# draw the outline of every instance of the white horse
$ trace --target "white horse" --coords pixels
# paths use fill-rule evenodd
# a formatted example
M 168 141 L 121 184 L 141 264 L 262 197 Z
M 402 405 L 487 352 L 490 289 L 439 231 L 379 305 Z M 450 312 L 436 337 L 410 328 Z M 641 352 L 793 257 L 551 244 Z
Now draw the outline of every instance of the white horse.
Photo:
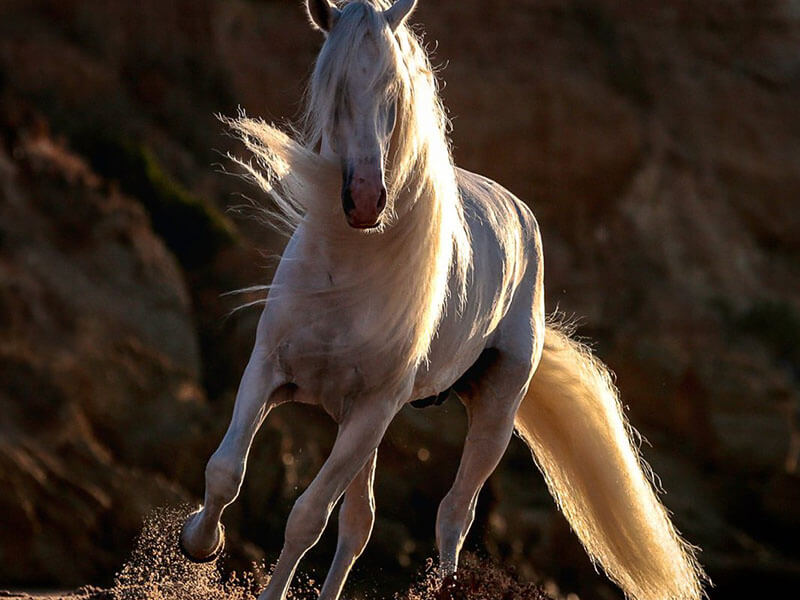
M 291 400 L 319 405 L 340 425 L 336 441 L 324 466 L 290 511 L 281 555 L 260 600 L 284 600 L 299 559 L 318 541 L 340 497 L 338 546 L 319 598 L 338 599 L 350 569 L 370 538 L 375 512 L 373 486 L 377 448 L 391 420 L 406 403 L 454 389 L 469 413 L 469 428 L 455 482 L 439 507 L 435 535 L 444 580 L 456 573 L 460 549 L 471 524 L 479 491 L 498 463 L 516 429 L 528 444 L 552 494 L 591 557 L 630 597 L 638 600 L 699 599 L 703 574 L 690 547 L 679 537 L 645 474 L 607 369 L 585 348 L 545 321 L 542 249 L 538 226 L 528 207 L 495 182 L 453 166 L 446 133 L 447 123 L 427 55 L 405 23 L 417 0 L 356 0 L 336 7 L 327 0 L 307 0 L 310 21 L 327 35 L 311 79 L 305 130 L 294 139 L 263 122 L 241 118 L 229 121 L 257 161 L 241 163 L 278 204 L 280 218 L 295 227 L 272 284 L 257 330 L 255 346 L 242 379 L 229 429 L 207 465 L 204 504 L 187 519 L 180 540 L 185 553 L 196 560 L 214 559 L 224 547 L 221 513 L 238 495 L 252 438 L 272 407 Z

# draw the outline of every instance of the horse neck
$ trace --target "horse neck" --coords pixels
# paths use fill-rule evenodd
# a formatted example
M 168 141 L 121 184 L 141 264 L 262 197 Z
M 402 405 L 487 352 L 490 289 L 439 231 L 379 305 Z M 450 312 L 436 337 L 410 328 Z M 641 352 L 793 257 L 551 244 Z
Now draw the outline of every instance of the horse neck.
M 447 212 L 446 202 L 458 202 L 457 198 L 441 198 L 436 196 L 425 169 L 414 168 L 395 200 L 402 209 L 395 221 L 385 231 L 371 235 L 360 234 L 351 230 L 340 220 L 341 228 L 318 229 L 319 235 L 306 236 L 309 245 L 305 252 L 307 260 L 321 260 L 326 266 L 331 287 L 324 292 L 357 313 L 362 330 L 372 332 L 371 338 L 382 339 L 375 351 L 382 356 L 395 356 L 399 365 L 414 366 L 425 358 L 443 311 L 448 289 L 448 276 L 453 258 L 454 220 Z M 328 286 L 327 280 L 320 285 Z
M 324 253 L 329 263 L 337 266 L 337 271 L 344 273 L 351 269 L 353 278 L 361 278 L 371 265 L 381 271 L 380 285 L 385 288 L 387 280 L 395 275 L 407 285 L 408 272 L 424 274 L 428 271 L 427 266 L 433 256 L 443 251 L 441 240 L 445 223 L 441 199 L 430 193 L 431 187 L 422 174 L 414 173 L 397 193 L 395 203 L 401 210 L 385 231 L 373 234 L 364 234 L 352 230 L 342 222 L 335 227 L 328 228 L 327 234 L 316 228 L 323 235 L 315 236 L 314 243 L 317 250 Z M 338 214 L 334 217 L 338 222 L 342 215 Z

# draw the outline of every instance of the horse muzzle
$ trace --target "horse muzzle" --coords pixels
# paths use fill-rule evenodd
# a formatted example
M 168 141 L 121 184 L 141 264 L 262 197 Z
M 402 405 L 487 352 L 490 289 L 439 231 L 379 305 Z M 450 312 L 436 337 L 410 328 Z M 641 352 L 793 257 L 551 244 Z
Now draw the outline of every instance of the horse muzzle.
M 387 194 L 381 171 L 377 169 L 370 169 L 361 171 L 357 169 L 349 169 L 344 173 L 342 191 L 342 205 L 348 223 L 351 227 L 359 229 L 369 229 L 377 227 L 381 224 L 381 217 L 386 206 Z

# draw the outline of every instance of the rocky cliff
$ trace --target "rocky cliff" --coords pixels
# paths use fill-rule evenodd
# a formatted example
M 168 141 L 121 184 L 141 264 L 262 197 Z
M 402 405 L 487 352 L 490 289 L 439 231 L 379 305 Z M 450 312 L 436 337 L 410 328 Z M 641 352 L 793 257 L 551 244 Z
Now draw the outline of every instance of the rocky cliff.
M 663 497 L 685 536 L 703 548 L 702 559 L 718 586 L 713 597 L 730 598 L 783 590 L 800 580 L 797 456 L 800 424 L 800 8 L 796 2 L 543 0 L 422 2 L 417 15 L 447 83 L 442 91 L 453 118 L 454 153 L 460 165 L 497 179 L 531 204 L 544 230 L 548 307 L 582 317 L 580 330 L 615 371 L 632 421 L 653 444 L 643 449 L 668 493 Z M 284 240 L 254 222 L 224 211 L 255 192 L 212 166 L 233 146 L 212 114 L 245 110 L 269 118 L 294 115 L 319 41 L 295 2 L 186 0 L 112 3 L 95 0 L 7 0 L 0 4 L 0 431 L 0 584 L 39 586 L 106 582 L 122 563 L 145 514 L 156 506 L 200 499 L 204 463 L 225 427 L 238 377 L 251 343 L 257 313 L 227 314 L 236 304 L 219 293 L 266 280 Z M 464 414 L 453 399 L 440 408 L 402 412 L 381 449 L 377 486 L 379 521 L 354 585 L 373 581 L 378 567 L 387 589 L 401 589 L 433 550 L 435 508 L 454 474 L 464 430 Z M 549 578 L 589 599 L 616 594 L 592 569 L 545 491 L 524 447 L 516 441 L 482 498 L 470 544 L 530 578 Z M 243 495 L 226 518 L 238 564 L 262 556 L 274 560 L 288 508 L 324 458 L 335 431 L 325 417 L 306 408 L 281 407 L 257 438 Z M 322 573 L 333 541 L 329 533 L 307 563 Z

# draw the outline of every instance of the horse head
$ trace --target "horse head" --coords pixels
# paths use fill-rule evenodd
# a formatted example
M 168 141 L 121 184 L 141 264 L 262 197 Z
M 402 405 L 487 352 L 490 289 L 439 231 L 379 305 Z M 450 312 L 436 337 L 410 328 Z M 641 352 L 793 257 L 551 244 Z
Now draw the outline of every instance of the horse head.
M 386 171 L 388 166 L 392 137 L 397 120 L 400 69 L 394 33 L 409 16 L 416 4 L 416 0 L 400 0 L 384 9 L 365 2 L 352 2 L 339 9 L 327 0 L 307 0 L 307 8 L 312 24 L 326 35 L 326 39 L 319 56 L 311 83 L 311 103 L 308 117 L 317 123 L 320 131 L 320 152 L 340 162 L 342 174 L 341 202 L 348 224 L 357 229 L 370 229 L 380 226 L 387 203 Z

